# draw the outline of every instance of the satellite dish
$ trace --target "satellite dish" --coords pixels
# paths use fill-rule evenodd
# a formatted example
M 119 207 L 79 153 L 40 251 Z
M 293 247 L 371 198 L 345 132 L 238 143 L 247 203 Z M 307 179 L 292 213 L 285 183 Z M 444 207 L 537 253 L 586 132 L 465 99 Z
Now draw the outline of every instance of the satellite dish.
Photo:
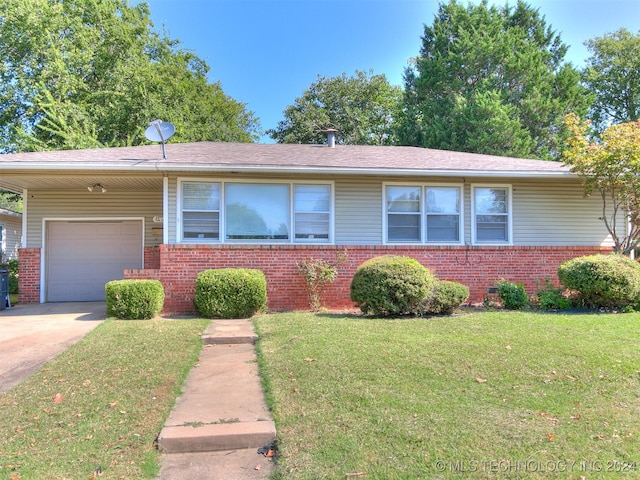
M 151 122 L 149 126 L 145 131 L 145 137 L 149 140 L 153 142 L 160 142 L 162 145 L 163 158 L 166 159 L 165 144 L 168 139 L 175 133 L 175 129 L 174 125 L 168 122 L 164 122 L 160 120 L 156 120 Z

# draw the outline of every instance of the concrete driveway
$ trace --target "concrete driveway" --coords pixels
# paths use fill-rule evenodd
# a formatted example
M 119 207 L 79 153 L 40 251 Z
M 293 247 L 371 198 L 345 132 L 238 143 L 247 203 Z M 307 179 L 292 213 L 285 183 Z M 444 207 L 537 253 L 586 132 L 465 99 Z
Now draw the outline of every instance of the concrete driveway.
M 65 350 L 69 346 L 73 344 L 106 319 L 106 302 L 70 302 L 68 303 L 54 303 L 19 305 L 0 311 L 0 395 L 22 381 Z

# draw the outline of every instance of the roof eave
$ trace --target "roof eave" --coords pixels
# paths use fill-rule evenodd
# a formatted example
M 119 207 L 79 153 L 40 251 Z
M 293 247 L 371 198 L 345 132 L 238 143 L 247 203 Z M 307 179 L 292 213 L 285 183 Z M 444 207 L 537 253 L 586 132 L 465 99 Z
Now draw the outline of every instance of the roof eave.
M 0 171 L 35 171 L 40 170 L 77 172 L 98 171 L 127 172 L 149 173 L 154 172 L 158 173 L 179 172 L 223 172 L 279 174 L 298 174 L 302 173 L 313 174 L 348 175 L 389 176 L 429 176 L 452 177 L 543 178 L 563 178 L 576 176 L 569 171 L 540 171 L 461 169 L 420 169 L 384 168 L 360 168 L 312 166 L 257 166 L 209 164 L 193 165 L 168 164 L 164 162 L 156 162 L 143 165 L 112 165 L 98 164 L 82 165 L 82 169 L 75 165 L 64 164 L 42 165 L 26 164 L 22 162 L 13 163 L 9 162 L 0 164 Z

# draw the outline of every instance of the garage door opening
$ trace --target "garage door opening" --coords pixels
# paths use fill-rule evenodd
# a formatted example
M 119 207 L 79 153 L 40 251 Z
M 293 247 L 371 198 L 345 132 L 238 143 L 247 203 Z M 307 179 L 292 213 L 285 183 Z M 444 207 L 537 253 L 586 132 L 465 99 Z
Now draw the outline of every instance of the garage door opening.
M 104 286 L 108 281 L 122 279 L 124 269 L 137 269 L 143 267 L 143 232 L 142 221 L 133 220 L 123 221 L 51 221 L 46 223 L 45 274 L 46 284 L 45 301 L 50 302 L 83 301 L 104 301 L 105 297 Z

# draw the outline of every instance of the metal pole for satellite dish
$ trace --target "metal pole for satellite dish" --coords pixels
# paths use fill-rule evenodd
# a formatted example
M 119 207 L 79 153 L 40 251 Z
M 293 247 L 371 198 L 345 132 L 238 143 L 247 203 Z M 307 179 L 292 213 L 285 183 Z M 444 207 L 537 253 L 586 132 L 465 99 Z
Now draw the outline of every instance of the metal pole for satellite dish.
M 165 142 L 162 132 L 160 128 L 160 121 L 156 121 L 151 123 L 155 124 L 154 125 L 156 129 L 161 140 L 162 151 L 163 159 L 166 159 Z

